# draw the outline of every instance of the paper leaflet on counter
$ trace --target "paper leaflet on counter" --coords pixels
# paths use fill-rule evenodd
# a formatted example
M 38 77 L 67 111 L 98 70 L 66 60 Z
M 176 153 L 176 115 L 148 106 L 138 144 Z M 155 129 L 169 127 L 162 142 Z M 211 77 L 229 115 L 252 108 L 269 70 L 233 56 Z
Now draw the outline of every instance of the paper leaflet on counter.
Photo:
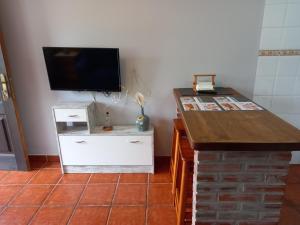
M 225 110 L 227 111 L 232 110 L 262 110 L 264 109 L 254 103 L 249 101 L 247 102 L 240 102 L 236 99 L 233 97 L 213 97 L 216 102 Z
M 184 111 L 199 111 L 199 106 L 198 108 L 197 104 L 193 98 L 194 97 L 180 97 L 181 102 L 184 109 Z
M 213 97 L 213 98 L 225 111 L 240 110 L 240 109 L 237 105 L 235 101 L 233 101 L 227 97 Z
M 200 97 L 194 97 L 195 100 L 197 104 L 201 111 L 222 111 L 222 109 L 214 102 L 203 102 Z
M 200 97 L 181 97 L 181 102 L 185 111 L 222 111 L 222 109 L 214 102 L 203 102 Z

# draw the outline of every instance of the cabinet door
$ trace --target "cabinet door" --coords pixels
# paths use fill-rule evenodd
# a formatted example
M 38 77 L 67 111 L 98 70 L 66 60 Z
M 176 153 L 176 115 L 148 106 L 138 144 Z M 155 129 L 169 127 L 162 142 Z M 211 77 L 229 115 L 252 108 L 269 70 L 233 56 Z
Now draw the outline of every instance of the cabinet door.
M 152 165 L 153 145 L 153 136 L 60 136 L 59 139 L 61 151 L 62 161 L 64 165 L 133 165 Z
M 5 119 L 5 117 L 0 116 L 0 153 L 7 153 L 11 152 L 11 150 L 9 142 L 7 129 Z

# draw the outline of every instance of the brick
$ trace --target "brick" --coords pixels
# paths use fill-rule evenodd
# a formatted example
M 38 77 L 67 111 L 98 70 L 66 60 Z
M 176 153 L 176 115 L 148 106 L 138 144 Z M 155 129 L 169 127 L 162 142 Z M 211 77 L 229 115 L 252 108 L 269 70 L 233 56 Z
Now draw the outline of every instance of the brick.
M 270 222 L 278 222 L 280 217 L 280 212 L 263 212 L 261 213 L 260 214 L 260 220 L 265 221 L 263 220 Z
M 244 188 L 244 192 L 275 192 L 283 193 L 285 189 L 285 186 L 281 185 L 253 185 L 245 184 Z
M 220 177 L 220 181 L 223 182 L 263 182 L 264 180 L 264 175 L 262 174 L 251 174 L 245 173 L 243 174 L 229 174 L 221 175 Z
M 212 219 L 216 220 L 217 214 L 216 212 L 197 212 L 196 215 L 197 220 L 202 219 L 206 219 L 210 220 Z
M 244 151 L 236 151 L 234 152 L 224 152 L 223 155 L 223 160 L 245 160 L 243 161 L 253 160 L 257 161 L 258 160 L 266 160 L 269 156 L 270 153 L 266 152 L 262 152 Z
M 199 151 L 198 154 L 198 161 L 214 161 L 214 162 L 219 160 L 220 158 L 221 153 L 217 152 L 207 152 Z
M 292 156 L 291 153 L 292 152 L 275 152 L 270 155 L 270 160 L 273 161 L 275 160 L 280 161 L 280 162 L 285 161 L 289 162 L 290 161 Z
M 234 163 L 226 164 L 221 164 L 215 163 L 217 164 L 199 164 L 198 167 L 198 171 L 203 172 L 239 172 L 241 169 L 241 164 Z
M 282 206 L 282 204 L 280 203 L 266 203 L 268 204 L 264 203 L 257 204 L 249 203 L 243 203 L 242 205 L 242 209 L 245 210 L 262 210 L 273 211 L 280 210 Z
M 218 178 L 216 174 L 212 175 L 206 175 L 202 174 L 204 175 L 198 175 L 197 178 L 198 181 L 213 182 L 218 181 Z
M 213 222 L 196 222 L 195 225 L 215 225 L 215 223 Z
M 203 221 L 199 222 L 199 221 L 194 224 L 196 225 L 236 225 L 236 222 L 205 222 Z
M 238 225 L 238 223 L 234 221 L 230 220 L 232 221 L 225 220 L 227 221 L 223 221 L 217 220 L 219 221 L 213 220 L 214 221 L 204 219 L 200 219 L 200 221 L 196 221 L 195 224 L 196 225 Z M 186 223 L 186 225 L 190 225 L 190 223 Z
M 266 203 L 282 203 L 283 201 L 283 199 L 284 195 L 282 194 L 267 194 L 264 196 L 264 200 L 262 200 Z
M 236 225 L 236 223 L 234 222 L 219 222 L 215 223 L 215 225 Z
M 279 225 L 279 223 L 277 222 L 267 222 L 257 221 L 253 221 L 251 222 L 241 222 L 237 224 L 240 225 Z
M 219 201 L 223 201 L 221 202 L 228 201 L 241 201 L 252 202 L 256 202 L 261 200 L 261 195 L 257 194 L 228 194 L 220 193 L 219 196 Z
M 215 225 L 215 222 L 196 222 L 195 225 Z
M 284 172 L 288 171 L 289 167 L 289 164 L 285 164 L 287 165 L 271 165 L 270 167 L 270 171 L 275 172 Z
M 270 167 L 269 165 L 265 165 L 253 164 L 249 164 L 246 166 L 246 170 L 250 172 L 268 172 Z
M 287 181 L 287 174 L 267 174 L 266 177 L 266 182 L 269 184 L 285 184 Z
M 210 183 L 210 184 L 203 182 L 199 182 L 197 185 L 197 192 L 214 192 L 227 191 L 234 192 L 238 191 L 239 187 L 239 186 L 235 184 L 217 183 Z
M 196 196 L 196 200 L 197 202 L 200 201 L 211 201 L 215 202 L 217 199 L 217 198 L 216 194 L 207 194 L 209 193 L 203 194 L 198 194 L 197 192 Z
M 247 171 L 252 172 L 285 172 L 288 170 L 289 164 L 281 164 L 283 163 L 277 164 L 266 165 L 253 163 L 248 163 L 247 167 L 246 168 Z
M 282 207 L 286 179 L 288 171 L 290 152 L 251 152 L 241 151 L 237 152 L 217 152 L 218 157 L 211 152 L 203 152 L 202 161 L 198 161 L 195 165 L 196 172 L 193 178 L 197 180 L 196 191 L 196 212 L 195 217 L 198 225 L 278 225 L 279 214 Z M 198 155 L 197 160 L 201 157 Z M 211 160 L 216 159 L 214 162 Z
M 258 213 L 254 212 L 246 212 L 237 211 L 233 212 L 220 212 L 218 218 L 218 219 L 223 220 L 249 220 L 258 219 Z
M 197 210 L 206 211 L 211 211 L 220 210 L 225 211 L 232 210 L 230 211 L 237 210 L 238 206 L 238 204 L 236 203 L 203 203 L 201 202 L 196 204 L 196 208 Z

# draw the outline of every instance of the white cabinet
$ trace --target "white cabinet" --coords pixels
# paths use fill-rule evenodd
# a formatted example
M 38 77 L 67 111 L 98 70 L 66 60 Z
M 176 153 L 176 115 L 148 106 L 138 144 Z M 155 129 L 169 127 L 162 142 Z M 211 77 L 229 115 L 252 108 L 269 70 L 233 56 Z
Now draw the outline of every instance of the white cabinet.
M 152 165 L 152 138 L 147 136 L 135 136 L 137 137 L 129 136 L 60 136 L 59 138 L 61 149 L 62 158 L 63 164 L 68 165 L 140 165 Z
M 57 136 L 61 162 L 63 172 L 76 172 L 80 173 L 89 172 L 147 172 L 154 173 L 154 151 L 153 128 L 145 132 L 138 132 L 135 126 L 114 126 L 113 131 L 103 131 L 102 126 L 95 126 L 95 121 L 93 113 L 94 103 L 77 103 L 57 106 L 53 107 L 53 111 L 55 122 L 57 129 Z

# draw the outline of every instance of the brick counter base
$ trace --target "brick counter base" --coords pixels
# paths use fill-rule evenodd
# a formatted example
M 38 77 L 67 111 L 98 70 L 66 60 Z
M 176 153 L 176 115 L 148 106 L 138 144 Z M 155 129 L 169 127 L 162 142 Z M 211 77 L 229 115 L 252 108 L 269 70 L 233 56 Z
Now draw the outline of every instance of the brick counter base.
M 193 195 L 193 224 L 200 225 L 273 225 L 278 224 L 285 186 L 285 181 L 288 171 L 289 162 L 291 158 L 291 152 L 277 152 L 265 151 L 261 152 L 245 151 L 224 151 L 220 152 L 210 151 L 195 151 L 195 159 Z

